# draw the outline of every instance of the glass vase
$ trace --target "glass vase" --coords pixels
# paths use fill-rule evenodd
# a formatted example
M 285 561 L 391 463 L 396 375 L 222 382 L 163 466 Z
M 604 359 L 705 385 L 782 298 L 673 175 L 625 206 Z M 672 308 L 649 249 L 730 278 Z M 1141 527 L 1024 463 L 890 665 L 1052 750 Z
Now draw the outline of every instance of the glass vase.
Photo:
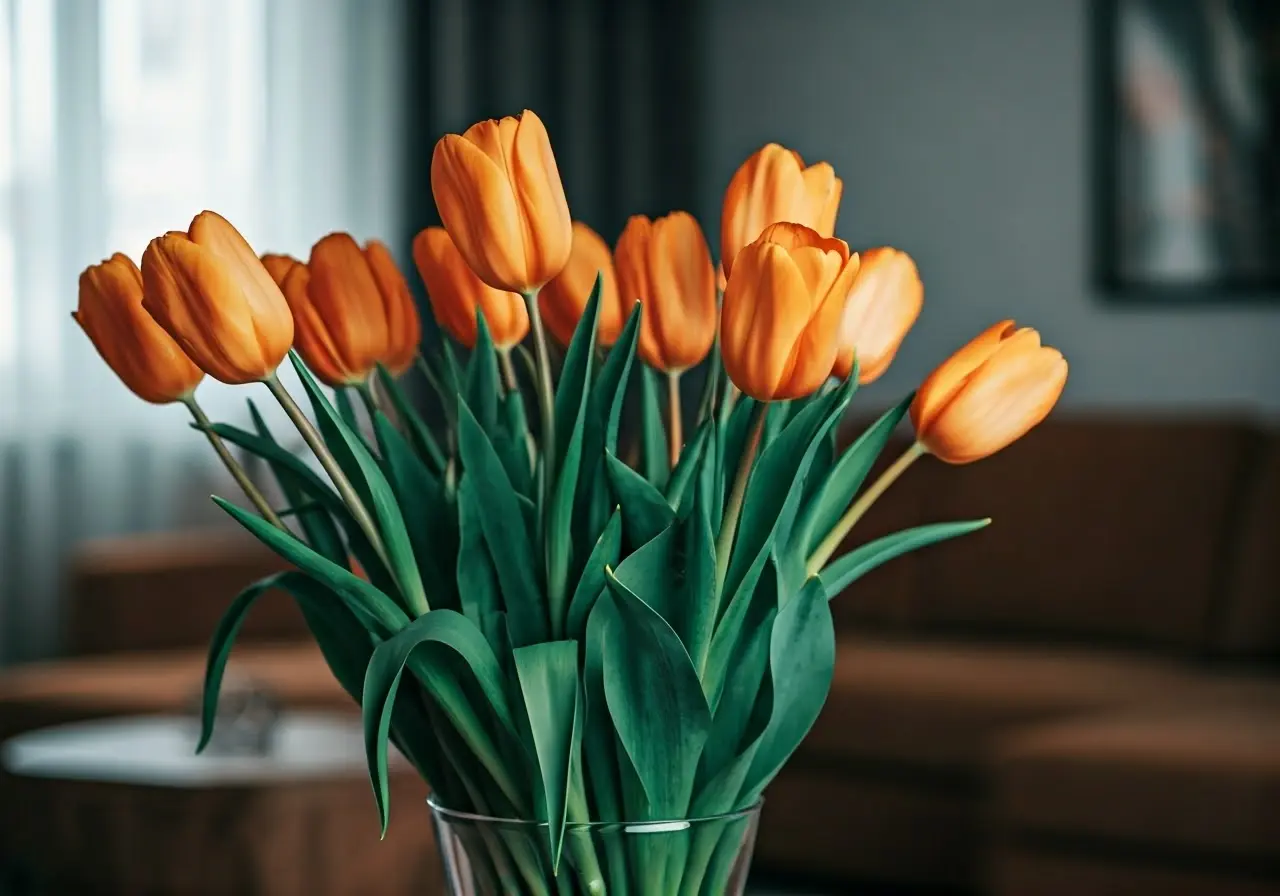
M 453 896 L 647 896 L 739 896 L 743 893 L 752 857 L 761 803 L 739 812 L 689 820 L 635 823 L 611 822 L 566 824 L 558 870 L 553 871 L 546 823 L 509 820 L 450 810 L 429 799 L 435 833 L 443 862 L 447 893 Z

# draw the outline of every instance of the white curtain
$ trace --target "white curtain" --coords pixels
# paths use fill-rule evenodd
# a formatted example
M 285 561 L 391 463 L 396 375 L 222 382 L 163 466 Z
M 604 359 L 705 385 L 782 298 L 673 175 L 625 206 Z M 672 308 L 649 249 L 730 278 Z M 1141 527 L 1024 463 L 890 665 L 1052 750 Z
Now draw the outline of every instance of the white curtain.
M 211 490 L 233 495 L 180 407 L 156 408 L 135 398 L 107 371 L 71 318 L 79 270 L 117 250 L 138 258 L 150 237 L 186 225 L 200 209 L 214 208 L 235 223 L 258 250 L 304 252 L 325 231 L 345 229 L 359 237 L 400 235 L 398 188 L 402 168 L 402 0 L 0 0 L 0 663 L 49 654 L 58 647 L 67 549 L 82 537 L 210 523 L 216 518 L 207 497 Z M 247 392 L 207 382 L 197 394 L 214 419 L 240 419 Z

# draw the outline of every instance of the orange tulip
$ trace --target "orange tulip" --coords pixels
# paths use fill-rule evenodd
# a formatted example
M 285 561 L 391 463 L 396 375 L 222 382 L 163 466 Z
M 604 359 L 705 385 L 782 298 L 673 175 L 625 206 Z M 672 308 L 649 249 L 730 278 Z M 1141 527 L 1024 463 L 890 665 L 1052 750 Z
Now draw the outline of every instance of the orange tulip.
M 447 134 L 436 143 L 431 162 L 431 187 L 443 223 L 466 262 L 481 279 L 493 288 L 525 294 L 538 289 L 562 271 L 570 256 L 573 224 L 546 128 L 536 114 L 526 109 L 520 116 L 478 122 L 461 135 Z
M 930 375 L 919 388 L 909 412 L 920 443 L 941 460 L 955 464 L 968 463 L 990 455 L 1014 442 L 1046 417 L 1056 403 L 1064 387 L 1069 367 L 1059 350 L 1041 345 L 1039 333 L 1031 328 L 1018 329 L 1010 319 L 989 328 L 949 358 Z
M 141 273 L 131 259 L 118 252 L 109 259 L 87 268 L 79 277 L 78 310 L 71 313 L 105 361 L 130 390 L 146 401 L 161 404 L 183 399 L 191 394 L 205 374 L 184 354 L 177 344 L 143 309 L 143 282 Z
M 334 387 L 364 383 L 381 362 L 397 375 L 412 365 L 420 337 L 420 322 L 408 286 L 385 245 L 373 239 L 362 249 L 349 234 L 333 232 L 314 244 L 308 265 L 288 256 L 264 255 L 262 261 L 280 287 L 295 317 L 297 350 L 319 379 Z
M 706 241 L 696 219 L 686 212 L 679 211 L 652 221 L 643 215 L 630 218 L 616 246 L 615 261 L 622 304 L 629 308 L 637 299 L 644 304 L 638 350 L 642 359 L 652 367 L 668 373 L 678 373 L 699 363 L 709 352 L 715 340 L 717 317 L 715 275 Z
M 598 274 L 602 280 L 597 336 L 598 344 L 607 347 L 613 345 L 624 326 L 626 315 L 619 297 L 613 260 L 608 244 L 593 230 L 582 222 L 574 222 L 572 251 L 567 265 L 556 278 L 547 283 L 539 295 L 539 311 L 549 330 L 560 343 L 567 346 L 582 315 Z
M 839 330 L 847 298 L 859 269 L 859 257 L 840 239 L 824 237 L 808 227 L 792 223 L 775 223 L 766 228 L 757 240 L 743 249 L 729 277 L 722 307 L 721 348 L 725 370 L 734 384 L 744 393 L 760 401 L 795 399 L 812 393 L 828 379 L 836 358 Z
M 524 299 L 516 293 L 497 289 L 486 284 L 467 265 L 448 232 L 442 227 L 428 227 L 417 235 L 413 244 L 414 259 L 427 289 L 432 307 L 439 322 L 453 337 L 468 348 L 474 347 L 477 337 L 477 308 L 482 310 L 493 341 L 499 349 L 508 349 L 522 341 L 529 330 L 529 317 Z
M 906 253 L 890 248 L 876 248 L 861 253 L 861 265 L 846 305 L 840 331 L 840 340 L 833 375 L 841 379 L 849 377 L 856 355 L 860 384 L 867 384 L 879 378 L 887 369 L 920 312 L 923 300 L 923 287 L 915 263 Z
M 746 246 L 756 240 L 767 226 L 776 222 L 795 222 L 813 229 L 822 237 L 832 237 L 843 185 L 828 163 L 823 162 L 805 167 L 800 154 L 770 142 L 742 163 L 730 182 L 723 201 L 721 229 L 721 259 L 726 277 L 731 276 L 736 255 Z
M 188 232 L 170 232 L 151 241 L 142 259 L 145 310 L 175 339 L 186 355 L 208 374 L 224 382 L 236 385 L 270 378 L 292 346 L 295 324 L 282 292 L 244 238 L 230 223 L 214 212 L 203 211 L 193 221 Z

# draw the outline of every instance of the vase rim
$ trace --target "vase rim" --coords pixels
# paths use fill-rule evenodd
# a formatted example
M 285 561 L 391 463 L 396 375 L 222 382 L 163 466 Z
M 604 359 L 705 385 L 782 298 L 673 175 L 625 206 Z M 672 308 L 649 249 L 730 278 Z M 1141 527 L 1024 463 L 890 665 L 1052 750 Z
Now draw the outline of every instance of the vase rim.
M 694 826 L 722 822 L 730 822 L 759 814 L 765 800 L 762 796 L 747 808 L 719 814 L 667 820 L 566 822 L 566 830 L 586 831 L 604 829 L 623 829 L 629 833 L 657 833 L 679 831 Z M 433 793 L 428 795 L 426 801 L 432 812 L 448 821 L 508 826 L 534 829 L 547 827 L 548 822 L 508 818 L 450 809 L 437 802 Z

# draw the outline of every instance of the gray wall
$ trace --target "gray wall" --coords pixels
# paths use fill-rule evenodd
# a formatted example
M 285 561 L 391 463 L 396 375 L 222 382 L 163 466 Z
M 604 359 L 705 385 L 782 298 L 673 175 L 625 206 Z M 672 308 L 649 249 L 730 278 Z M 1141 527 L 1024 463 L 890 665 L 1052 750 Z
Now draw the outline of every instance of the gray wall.
M 1210 310 L 1120 310 L 1102 303 L 1088 286 L 1088 186 L 1087 6 L 1084 0 L 816 0 L 782 4 L 768 0 L 711 0 L 707 149 L 703 214 L 712 232 L 719 215 L 719 191 L 741 159 L 763 142 L 774 139 L 800 151 L 807 161 L 827 158 L 845 181 L 838 233 L 855 248 L 891 243 L 914 254 L 927 287 L 924 313 L 889 374 L 872 388 L 879 403 L 913 386 L 940 358 L 985 326 L 1007 316 L 1035 326 L 1067 355 L 1073 369 L 1064 402 L 1077 407 L 1142 406 L 1280 410 L 1280 306 Z

